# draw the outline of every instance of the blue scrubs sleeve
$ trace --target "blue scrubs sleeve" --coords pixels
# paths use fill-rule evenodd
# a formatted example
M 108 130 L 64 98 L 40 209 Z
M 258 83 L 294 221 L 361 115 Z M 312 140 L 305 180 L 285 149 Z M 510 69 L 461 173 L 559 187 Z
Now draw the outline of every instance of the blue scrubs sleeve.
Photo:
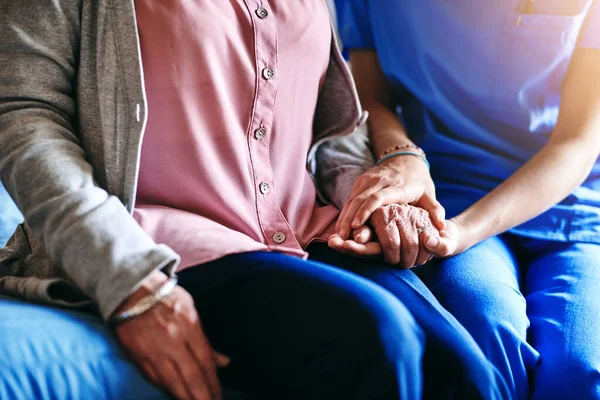
M 589 48 L 600 49 L 600 0 L 594 0 L 589 11 L 580 35 L 578 45 L 579 48 Z
M 341 39 L 345 50 L 352 49 L 374 49 L 375 45 L 372 31 L 370 10 L 367 4 L 367 0 L 335 0 L 338 16 L 338 20 Z

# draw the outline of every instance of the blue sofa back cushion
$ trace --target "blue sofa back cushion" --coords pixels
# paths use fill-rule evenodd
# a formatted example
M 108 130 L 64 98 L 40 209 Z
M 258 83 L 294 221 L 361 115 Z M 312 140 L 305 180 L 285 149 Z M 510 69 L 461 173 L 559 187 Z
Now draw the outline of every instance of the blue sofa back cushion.
M 4 246 L 14 231 L 16 227 L 23 219 L 21 214 L 1 183 L 0 184 L 0 247 Z

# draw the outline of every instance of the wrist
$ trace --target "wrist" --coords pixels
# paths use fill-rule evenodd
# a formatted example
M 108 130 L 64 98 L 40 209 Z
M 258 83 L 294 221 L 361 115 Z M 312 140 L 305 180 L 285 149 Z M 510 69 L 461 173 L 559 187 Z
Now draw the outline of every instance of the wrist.
M 418 146 L 413 143 L 398 143 L 393 146 L 389 147 L 382 151 L 377 153 L 377 160 L 379 160 L 386 156 L 390 154 L 395 153 L 402 151 L 407 151 L 414 152 L 420 154 L 424 156 L 425 152 Z
M 164 283 L 168 279 L 167 275 L 160 271 L 154 271 L 144 279 L 135 291 L 132 292 L 121 304 L 114 313 L 114 316 L 130 308 L 136 304 L 142 299 L 147 296 L 157 292 Z
M 476 231 L 475 227 L 468 223 L 468 221 L 463 213 L 457 216 L 450 219 L 451 222 L 455 225 L 458 232 L 458 237 L 460 238 L 455 254 L 458 254 L 463 252 L 477 244 L 479 241 L 476 236 Z
M 423 168 L 429 176 L 429 170 L 426 163 L 419 157 L 408 155 L 401 155 L 387 158 L 381 160 L 377 160 L 377 166 L 396 166 L 401 167 L 404 169 L 409 168 L 412 170 Z
M 175 291 L 177 289 L 178 279 L 177 275 L 172 275 L 159 286 L 156 291 L 151 292 L 140 299 L 130 307 L 114 315 L 109 319 L 108 323 L 115 327 L 123 323 L 140 316 L 148 312 L 153 309 L 167 297 L 172 295 Z M 152 277 L 147 285 L 152 285 L 160 279 L 157 275 L 156 278 Z M 139 289 L 136 293 L 145 291 L 146 287 L 145 287 L 140 291 Z

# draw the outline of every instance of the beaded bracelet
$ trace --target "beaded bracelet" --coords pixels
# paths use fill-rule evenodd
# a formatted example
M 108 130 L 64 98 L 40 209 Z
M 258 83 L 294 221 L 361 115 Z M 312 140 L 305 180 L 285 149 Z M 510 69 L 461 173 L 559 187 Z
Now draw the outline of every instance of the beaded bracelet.
M 378 158 L 378 160 L 380 160 L 391 153 L 405 149 L 414 149 L 423 154 L 424 155 L 425 153 L 421 148 L 413 144 L 407 144 L 403 145 L 399 145 L 392 147 L 389 148 L 382 153 Z
M 420 154 L 415 152 L 395 152 L 397 153 L 392 153 L 384 156 L 377 161 L 375 165 L 380 165 L 382 162 L 390 158 L 398 156 L 410 155 L 416 157 L 420 159 L 427 165 L 428 169 L 430 169 L 430 165 L 424 154 Z

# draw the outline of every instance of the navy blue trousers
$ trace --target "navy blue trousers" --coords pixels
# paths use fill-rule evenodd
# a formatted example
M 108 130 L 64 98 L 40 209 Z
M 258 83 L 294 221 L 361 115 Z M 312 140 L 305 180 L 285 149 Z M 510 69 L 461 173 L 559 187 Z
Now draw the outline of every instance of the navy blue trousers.
M 220 372 L 224 385 L 247 393 L 257 399 L 328 399 L 472 399 L 510 399 L 503 378 L 486 358 L 466 330 L 440 306 L 428 290 L 412 272 L 392 269 L 373 262 L 342 255 L 329 249 L 323 243 L 309 247 L 310 259 L 306 260 L 278 253 L 255 252 L 228 256 L 219 260 L 180 272 L 180 284 L 193 295 L 205 331 L 215 349 L 233 358 L 231 365 Z

